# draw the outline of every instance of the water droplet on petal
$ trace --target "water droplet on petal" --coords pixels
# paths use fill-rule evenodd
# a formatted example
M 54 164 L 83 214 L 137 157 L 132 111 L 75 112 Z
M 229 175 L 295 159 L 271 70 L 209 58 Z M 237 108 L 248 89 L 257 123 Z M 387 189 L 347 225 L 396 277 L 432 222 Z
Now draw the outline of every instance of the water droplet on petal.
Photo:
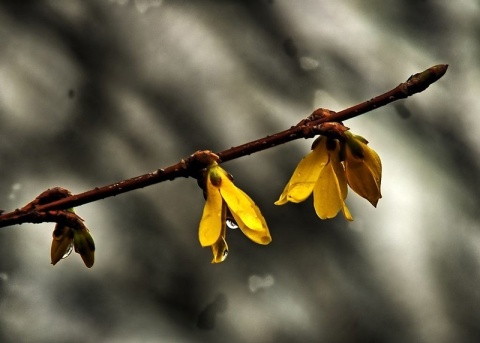
M 226 226 L 231 229 L 238 229 L 239 227 L 235 221 L 231 219 L 227 219 L 226 222 Z
M 68 257 L 72 252 L 74 247 L 73 242 L 74 241 L 72 241 L 66 250 L 63 256 L 62 255 L 62 259 L 64 259 Z
M 225 249 L 225 248 L 220 251 L 218 251 L 218 255 L 215 255 L 213 261 L 212 259 L 212 263 L 219 263 L 224 262 L 228 255 L 228 249 Z

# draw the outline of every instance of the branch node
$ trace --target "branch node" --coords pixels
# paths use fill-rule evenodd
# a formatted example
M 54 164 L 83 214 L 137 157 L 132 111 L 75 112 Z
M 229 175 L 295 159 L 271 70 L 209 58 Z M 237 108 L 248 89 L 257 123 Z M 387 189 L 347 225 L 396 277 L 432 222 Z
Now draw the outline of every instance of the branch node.
M 182 159 L 180 163 L 182 167 L 186 172 L 186 177 L 192 177 L 198 179 L 199 175 L 203 169 L 204 169 L 209 165 L 220 162 L 220 157 L 216 154 L 209 150 L 199 150 L 194 153 L 187 158 L 186 159 Z

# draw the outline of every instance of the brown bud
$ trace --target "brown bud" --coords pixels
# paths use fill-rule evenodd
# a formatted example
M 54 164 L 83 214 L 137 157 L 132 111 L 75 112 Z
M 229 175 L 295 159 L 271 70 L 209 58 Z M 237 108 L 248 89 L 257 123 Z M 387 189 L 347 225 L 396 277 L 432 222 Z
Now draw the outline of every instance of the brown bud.
M 93 266 L 94 262 L 94 258 L 95 246 L 94 241 L 87 228 L 84 228 L 79 230 L 75 230 L 74 233 L 73 242 L 75 250 L 81 257 L 85 265 L 89 268 Z
M 51 248 L 51 263 L 54 265 L 63 258 L 69 255 L 71 251 L 74 237 L 74 230 L 71 228 L 62 224 L 56 224 L 55 228 L 53 232 L 53 238 Z

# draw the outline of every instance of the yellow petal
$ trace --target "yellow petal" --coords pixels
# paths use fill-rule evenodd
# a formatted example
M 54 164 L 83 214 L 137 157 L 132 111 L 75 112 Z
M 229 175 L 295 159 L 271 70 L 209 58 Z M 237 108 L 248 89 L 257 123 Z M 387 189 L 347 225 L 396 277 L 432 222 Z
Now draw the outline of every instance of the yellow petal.
M 258 215 L 259 212 L 253 200 L 245 193 L 234 185 L 232 181 L 227 177 L 226 172 L 222 177 L 222 181 L 220 187 L 220 193 L 233 215 L 239 217 L 246 226 L 252 230 L 263 230 L 264 226 L 262 222 L 263 217 Z
M 278 200 L 275 202 L 273 203 L 276 205 L 283 205 L 287 203 L 288 202 L 287 198 L 288 192 L 290 186 L 290 182 L 289 184 L 288 182 Z
M 288 201 L 298 203 L 303 201 L 308 198 L 311 193 L 323 167 L 325 166 L 328 161 L 328 152 L 326 148 L 326 144 L 327 138 L 322 136 L 313 150 L 302 159 L 296 168 L 291 178 L 277 202 L 274 203 L 277 205 L 283 205 Z
M 213 255 L 213 259 L 212 259 L 211 263 L 220 263 L 224 261 L 228 255 L 228 246 L 225 239 L 221 236 L 219 240 L 214 244 L 211 247 Z
M 222 203 L 222 222 L 221 233 L 219 238 L 216 243 L 211 246 L 212 251 L 213 255 L 212 263 L 218 263 L 223 262 L 227 258 L 228 252 L 228 246 L 225 239 L 226 233 L 226 215 L 227 209 L 225 203 Z
M 349 221 L 353 221 L 353 218 L 348 208 L 345 203 L 346 202 L 343 202 L 342 211 L 344 215 L 345 218 Z
M 371 174 L 378 186 L 378 189 L 380 193 L 381 178 L 382 174 L 382 166 L 380 158 L 378 154 L 372 149 L 367 145 L 366 145 L 364 150 L 365 154 L 364 161 L 367 166 L 370 170 Z M 381 199 L 381 194 L 380 197 Z
M 329 161 L 322 170 L 313 191 L 314 195 L 314 207 L 317 214 L 321 219 L 333 218 L 337 215 L 339 211 L 345 207 L 344 201 L 347 195 L 347 185 L 344 168 L 340 161 L 339 152 L 339 143 L 334 151 L 330 151 L 330 159 Z M 349 213 L 348 210 L 343 213 Z
M 222 198 L 220 194 L 219 189 L 212 185 L 209 175 L 207 176 L 206 189 L 206 200 L 203 213 L 199 227 L 199 239 L 201 246 L 205 247 L 207 246 L 211 246 L 217 242 L 221 234 L 222 225 Z
M 329 163 L 323 170 L 313 190 L 314 196 L 314 207 L 317 214 L 321 219 L 326 219 L 335 217 L 343 205 L 343 200 L 341 196 L 338 180 L 333 170 L 332 166 Z
M 248 227 L 242 220 L 239 216 L 232 212 L 233 218 L 234 216 L 235 221 L 244 234 L 251 240 L 256 243 L 260 244 L 265 245 L 269 244 L 272 240 L 268 227 L 264 218 L 257 206 L 254 207 L 256 213 L 262 224 L 262 230 L 253 230 Z
M 345 167 L 348 183 L 355 192 L 369 201 L 375 208 L 381 196 L 380 186 L 381 182 L 381 161 L 377 153 L 372 149 L 362 142 L 360 142 L 363 149 L 364 158 L 355 157 L 347 145 L 346 154 Z

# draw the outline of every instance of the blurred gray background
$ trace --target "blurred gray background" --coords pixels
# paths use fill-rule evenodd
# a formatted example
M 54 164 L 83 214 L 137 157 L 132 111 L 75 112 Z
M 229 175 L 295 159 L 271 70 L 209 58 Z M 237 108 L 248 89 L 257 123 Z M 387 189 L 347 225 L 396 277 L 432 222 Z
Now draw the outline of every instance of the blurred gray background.
M 254 198 L 267 219 L 274 240 L 268 247 L 253 244 L 236 229 L 226 233 L 231 253 L 224 263 L 211 266 L 211 251 L 199 247 L 197 231 L 204 203 L 201 191 L 193 179 L 179 179 L 79 207 L 76 212 L 85 219 L 98 245 L 94 268 L 86 269 L 77 253 L 52 268 L 49 254 L 53 224 L 23 225 L 0 229 L 0 342 L 476 342 L 480 336 L 480 239 L 478 209 L 480 78 L 480 5 L 477 0 L 341 1 L 313 0 L 199 1 L 135 0 L 53 1 L 1 1 L 0 11 L 0 208 L 13 211 L 49 187 L 62 186 L 76 193 L 166 167 L 199 149 L 221 150 L 286 129 L 320 107 L 341 110 L 392 88 L 413 74 L 441 62 L 451 65 L 445 77 L 421 94 L 344 123 L 354 132 L 367 138 L 383 160 L 383 198 L 376 209 L 351 191 L 347 201 L 355 220 L 352 224 L 340 217 L 325 222 L 316 218 L 311 199 L 299 205 L 273 206 L 299 160 L 307 153 L 312 140 L 301 140 L 224 164 L 239 186 Z

